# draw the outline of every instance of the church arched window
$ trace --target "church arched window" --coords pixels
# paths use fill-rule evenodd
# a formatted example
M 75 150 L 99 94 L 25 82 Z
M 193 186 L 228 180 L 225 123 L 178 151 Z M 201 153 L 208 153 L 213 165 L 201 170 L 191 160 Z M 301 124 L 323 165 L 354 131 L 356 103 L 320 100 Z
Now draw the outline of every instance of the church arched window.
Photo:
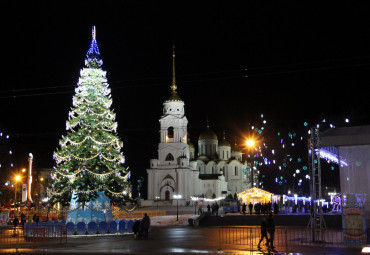
M 174 159 L 173 155 L 170 153 L 166 156 L 166 159 L 164 160 L 169 161 L 173 161 Z
M 173 138 L 174 136 L 174 129 L 172 126 L 168 128 L 167 131 L 168 138 Z

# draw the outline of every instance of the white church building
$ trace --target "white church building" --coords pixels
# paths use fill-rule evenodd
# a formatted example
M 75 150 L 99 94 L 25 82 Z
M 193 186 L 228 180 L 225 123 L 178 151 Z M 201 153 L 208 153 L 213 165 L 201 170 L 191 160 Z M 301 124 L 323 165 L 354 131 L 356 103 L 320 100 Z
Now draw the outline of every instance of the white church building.
M 175 74 L 175 52 L 173 49 L 173 64 L 171 94 L 168 99 L 163 102 L 163 115 L 159 118 L 160 126 L 160 140 L 158 146 L 158 159 L 150 159 L 150 168 L 147 169 L 147 181 L 148 185 L 147 204 L 156 201 L 168 201 L 174 203 L 174 195 L 181 195 L 181 199 L 178 204 L 184 204 L 193 197 L 217 198 L 241 192 L 252 187 L 251 184 L 250 164 L 246 162 L 242 162 L 242 153 L 240 149 L 232 148 L 229 142 L 225 138 L 225 133 L 220 141 L 217 136 L 210 128 L 208 122 L 206 129 L 199 137 L 197 150 L 188 138 L 188 133 L 187 129 L 188 121 L 185 115 L 184 101 L 178 96 Z M 257 184 L 257 174 L 254 181 Z

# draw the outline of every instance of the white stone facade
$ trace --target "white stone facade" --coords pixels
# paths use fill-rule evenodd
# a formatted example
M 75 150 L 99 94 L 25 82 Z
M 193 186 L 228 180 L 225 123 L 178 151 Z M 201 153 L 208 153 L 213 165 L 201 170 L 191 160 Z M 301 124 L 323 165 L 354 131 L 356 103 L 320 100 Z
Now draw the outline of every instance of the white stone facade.
M 242 152 L 236 149 L 232 150 L 230 143 L 225 140 L 219 141 L 217 135 L 211 130 L 207 123 L 207 128 L 200 136 L 198 140 L 198 153 L 191 142 L 189 141 L 187 129 L 188 121 L 185 115 L 184 102 L 177 94 L 177 88 L 174 73 L 174 61 L 173 68 L 172 91 L 171 95 L 164 103 L 163 114 L 160 119 L 160 141 L 158 147 L 158 159 L 150 159 L 150 168 L 147 169 L 148 179 L 147 200 L 152 201 L 159 200 L 164 201 L 168 200 L 174 204 L 173 195 L 182 195 L 181 205 L 193 197 L 203 196 L 208 198 L 217 197 L 224 197 L 229 194 L 239 193 L 251 187 L 250 170 L 249 166 L 246 162 L 242 163 Z

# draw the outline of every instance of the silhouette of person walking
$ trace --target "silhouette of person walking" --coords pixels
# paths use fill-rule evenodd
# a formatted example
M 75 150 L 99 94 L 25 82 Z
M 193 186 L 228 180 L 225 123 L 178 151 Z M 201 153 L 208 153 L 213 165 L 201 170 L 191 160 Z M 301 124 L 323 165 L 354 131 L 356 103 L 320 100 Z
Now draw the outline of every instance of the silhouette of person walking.
M 269 240 L 267 234 L 267 227 L 266 218 L 263 218 L 263 219 L 261 223 L 261 237 L 258 244 L 258 248 L 261 249 L 261 246 L 260 245 L 264 238 L 266 239 L 266 246 L 268 246 Z

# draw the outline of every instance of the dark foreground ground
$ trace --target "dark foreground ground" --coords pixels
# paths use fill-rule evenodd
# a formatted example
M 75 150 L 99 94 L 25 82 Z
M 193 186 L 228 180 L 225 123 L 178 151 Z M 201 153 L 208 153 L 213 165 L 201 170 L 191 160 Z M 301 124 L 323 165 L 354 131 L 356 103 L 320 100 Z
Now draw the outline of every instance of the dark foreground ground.
M 361 248 L 325 248 L 320 245 L 279 246 L 277 243 L 275 251 L 269 253 L 265 245 L 260 252 L 257 248 L 259 236 L 255 236 L 252 245 L 229 245 L 220 243 L 220 232 L 218 227 L 204 227 L 174 226 L 168 227 L 158 226 L 152 228 L 148 240 L 138 240 L 134 239 L 132 234 L 104 236 L 87 236 L 69 237 L 67 244 L 48 244 L 47 248 L 27 249 L 20 249 L 16 250 L 10 247 L 0 247 L 0 252 L 5 253 L 30 253 L 37 254 L 41 253 L 60 254 L 105 254 L 109 253 L 120 254 L 298 254 L 361 254 Z

